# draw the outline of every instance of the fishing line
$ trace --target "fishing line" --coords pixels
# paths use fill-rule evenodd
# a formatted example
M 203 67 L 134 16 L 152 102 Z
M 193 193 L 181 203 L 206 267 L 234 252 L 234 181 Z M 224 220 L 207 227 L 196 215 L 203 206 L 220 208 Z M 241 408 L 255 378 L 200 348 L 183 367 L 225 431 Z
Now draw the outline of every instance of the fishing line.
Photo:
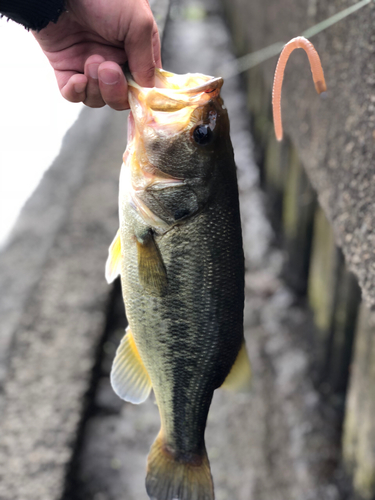
M 284 46 L 286 42 L 277 42 L 269 46 L 248 54 L 237 59 L 224 64 L 218 68 L 218 74 L 224 78 L 230 78 L 247 70 L 279 54 Z M 331 16 L 325 20 L 320 22 L 301 33 L 301 37 L 310 38 L 323 31 L 352 14 L 373 1 L 374 0 L 362 0 L 342 11 Z

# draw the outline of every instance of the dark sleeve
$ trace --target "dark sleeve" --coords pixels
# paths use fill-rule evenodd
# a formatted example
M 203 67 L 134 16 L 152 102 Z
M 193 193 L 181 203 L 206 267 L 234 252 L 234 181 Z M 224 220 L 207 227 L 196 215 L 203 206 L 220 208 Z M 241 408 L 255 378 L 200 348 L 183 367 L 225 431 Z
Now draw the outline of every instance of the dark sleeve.
M 60 15 L 65 9 L 64 0 L 0 0 L 0 15 L 5 16 L 22 25 L 26 28 L 38 31 L 46 27 L 48 23 L 52 21 L 56 23 Z

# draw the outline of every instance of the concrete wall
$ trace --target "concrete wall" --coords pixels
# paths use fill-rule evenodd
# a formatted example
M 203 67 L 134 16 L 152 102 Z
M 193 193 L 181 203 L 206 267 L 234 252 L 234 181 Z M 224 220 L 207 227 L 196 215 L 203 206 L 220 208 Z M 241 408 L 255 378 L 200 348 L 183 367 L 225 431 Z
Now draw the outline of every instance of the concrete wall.
M 368 309 L 375 304 L 375 175 L 374 94 L 375 74 L 375 6 L 371 3 L 355 14 L 316 36 L 312 40 L 321 57 L 328 89 L 325 97 L 318 97 L 315 92 L 306 56 L 302 51 L 295 52 L 288 63 L 284 81 L 282 105 L 285 140 L 279 145 L 274 137 L 271 113 L 271 90 L 276 57 L 244 73 L 259 159 L 262 166 L 263 185 L 269 197 L 270 212 L 281 243 L 289 258 L 285 271 L 286 280 L 299 292 L 306 293 L 316 322 L 316 362 L 319 383 L 323 389 L 328 385 L 330 392 L 345 398 L 349 390 L 343 437 L 343 457 L 346 468 L 353 477 L 354 497 L 370 499 L 375 498 L 375 421 L 372 410 L 375 400 L 371 382 L 373 376 L 371 366 L 375 365 L 371 344 L 374 333 L 374 314 Z M 313 25 L 352 4 L 346 1 L 251 0 L 224 0 L 225 10 L 239 56 L 265 47 L 275 42 L 289 40 Z

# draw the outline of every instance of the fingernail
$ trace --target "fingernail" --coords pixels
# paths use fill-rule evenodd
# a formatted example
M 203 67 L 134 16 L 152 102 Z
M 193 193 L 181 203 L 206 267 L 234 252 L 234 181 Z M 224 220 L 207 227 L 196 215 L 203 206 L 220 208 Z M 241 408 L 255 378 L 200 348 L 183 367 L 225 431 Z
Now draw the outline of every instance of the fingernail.
M 109 85 L 113 85 L 118 83 L 120 79 L 120 75 L 118 71 L 109 69 L 102 69 L 100 75 L 100 80 L 105 84 Z
M 93 79 L 97 80 L 98 78 L 98 70 L 99 64 L 92 64 L 88 66 L 88 70 L 89 76 Z
M 78 94 L 83 93 L 86 87 L 86 83 L 77 83 L 75 84 L 74 85 L 74 91 Z

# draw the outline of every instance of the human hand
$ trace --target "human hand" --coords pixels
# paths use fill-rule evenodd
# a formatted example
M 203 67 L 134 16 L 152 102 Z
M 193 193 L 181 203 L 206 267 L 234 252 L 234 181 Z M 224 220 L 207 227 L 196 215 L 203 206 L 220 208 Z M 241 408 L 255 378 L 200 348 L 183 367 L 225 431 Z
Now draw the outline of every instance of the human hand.
M 66 4 L 67 11 L 61 14 L 56 24 L 51 23 L 39 32 L 32 32 L 55 71 L 58 84 L 63 97 L 72 102 L 83 102 L 88 106 L 96 108 L 106 104 L 117 110 L 129 109 L 127 82 L 119 65 L 128 61 L 130 71 L 138 84 L 148 87 L 154 86 L 154 66 L 161 67 L 160 42 L 157 27 L 147 0 L 68 0 Z

